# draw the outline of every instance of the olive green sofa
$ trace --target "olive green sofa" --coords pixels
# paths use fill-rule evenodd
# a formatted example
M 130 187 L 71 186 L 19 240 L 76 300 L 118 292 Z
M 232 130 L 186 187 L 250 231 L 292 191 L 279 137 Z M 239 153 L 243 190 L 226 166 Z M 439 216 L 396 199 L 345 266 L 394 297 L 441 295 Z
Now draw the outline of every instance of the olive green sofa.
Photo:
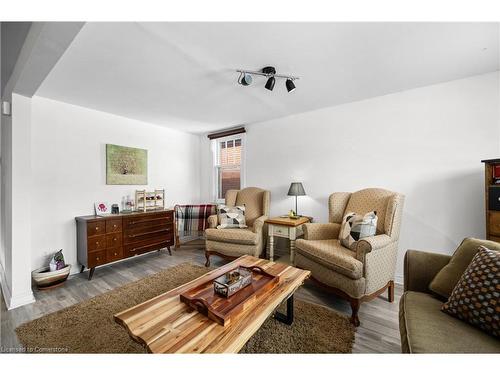
M 399 315 L 399 321 L 402 351 L 404 353 L 500 353 L 500 340 L 464 322 L 445 313 L 440 310 L 444 302 L 443 298 L 432 292 L 429 286 L 438 272 L 450 262 L 451 256 L 414 250 L 407 250 L 404 261 L 404 293 L 400 300 Z M 468 238 L 460 245 L 472 248 L 482 245 L 490 248 L 491 242 Z

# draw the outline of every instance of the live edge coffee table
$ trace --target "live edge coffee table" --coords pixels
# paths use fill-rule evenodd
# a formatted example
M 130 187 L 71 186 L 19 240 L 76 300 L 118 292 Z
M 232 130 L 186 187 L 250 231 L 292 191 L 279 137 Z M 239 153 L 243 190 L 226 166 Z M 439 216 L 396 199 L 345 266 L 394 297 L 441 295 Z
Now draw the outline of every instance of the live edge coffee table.
M 133 339 L 146 346 L 151 353 L 237 353 L 259 328 L 270 315 L 274 313 L 274 317 L 286 324 L 291 324 L 293 320 L 293 294 L 304 282 L 310 275 L 310 271 L 302 270 L 288 265 L 248 256 L 243 256 L 190 282 L 115 315 L 115 321 L 125 327 Z M 240 313 L 232 318 L 230 324 L 225 326 L 221 325 L 182 301 L 179 296 L 239 266 L 248 267 L 260 267 L 268 273 L 279 277 L 277 284 L 271 289 L 255 297 L 256 300 L 248 301 L 249 307 L 242 309 Z M 285 300 L 287 300 L 287 314 L 275 312 L 276 308 Z

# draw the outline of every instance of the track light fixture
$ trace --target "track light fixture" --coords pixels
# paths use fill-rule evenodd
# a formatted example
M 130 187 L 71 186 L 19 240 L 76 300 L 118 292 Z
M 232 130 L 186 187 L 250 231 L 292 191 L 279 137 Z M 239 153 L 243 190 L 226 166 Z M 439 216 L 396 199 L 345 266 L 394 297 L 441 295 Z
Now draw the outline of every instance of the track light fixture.
M 299 79 L 299 77 L 279 74 L 278 75 L 275 68 L 271 66 L 267 66 L 260 71 L 254 71 L 238 69 L 237 72 L 241 74 L 238 79 L 238 83 L 244 86 L 249 86 L 252 82 L 252 75 L 258 75 L 263 76 L 268 78 L 264 87 L 271 92 L 275 86 L 276 78 L 282 78 L 286 79 L 286 87 L 288 92 L 294 91 L 296 87 L 293 81 Z

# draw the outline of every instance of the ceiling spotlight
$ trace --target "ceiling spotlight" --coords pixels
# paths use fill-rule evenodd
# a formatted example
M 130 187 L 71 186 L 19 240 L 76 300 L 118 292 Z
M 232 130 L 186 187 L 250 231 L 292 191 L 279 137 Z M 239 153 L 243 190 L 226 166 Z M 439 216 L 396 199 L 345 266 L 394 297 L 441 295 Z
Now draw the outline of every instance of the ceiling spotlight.
M 252 82 L 252 75 L 263 76 L 267 78 L 265 86 L 266 89 L 272 91 L 275 85 L 276 79 L 279 78 L 286 79 L 286 87 L 289 93 L 295 89 L 294 80 L 299 79 L 299 77 L 290 75 L 277 74 L 276 70 L 273 66 L 268 66 L 259 71 L 248 70 L 238 69 L 237 72 L 241 74 L 238 79 L 238 83 L 244 86 L 249 86 Z
M 275 79 L 274 77 L 270 77 L 267 81 L 265 87 L 268 90 L 272 91 L 274 87 L 275 83 Z
M 240 78 L 239 83 L 244 86 L 247 86 L 251 84 L 252 82 L 252 76 L 250 74 L 244 73 L 243 73 Z
M 286 87 L 288 91 L 289 92 L 290 92 L 294 91 L 296 87 L 295 86 L 293 82 L 293 80 L 289 79 L 287 79 L 286 82 Z

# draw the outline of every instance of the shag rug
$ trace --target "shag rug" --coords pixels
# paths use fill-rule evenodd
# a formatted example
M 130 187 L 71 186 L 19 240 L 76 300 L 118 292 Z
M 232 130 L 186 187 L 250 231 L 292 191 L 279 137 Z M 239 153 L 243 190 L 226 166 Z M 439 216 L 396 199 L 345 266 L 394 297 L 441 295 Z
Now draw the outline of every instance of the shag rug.
M 28 351 L 34 347 L 39 352 L 94 353 L 146 353 L 145 348 L 130 337 L 124 328 L 114 321 L 113 315 L 117 313 L 192 280 L 207 272 L 207 268 L 188 263 L 184 263 L 140 280 L 125 285 L 111 291 L 21 325 L 16 330 L 19 340 Z M 290 327 L 270 317 L 239 352 L 242 353 L 351 353 L 354 340 L 354 330 L 347 318 L 325 307 L 305 302 L 295 298 L 294 322 Z M 285 304 L 279 308 L 284 310 Z

